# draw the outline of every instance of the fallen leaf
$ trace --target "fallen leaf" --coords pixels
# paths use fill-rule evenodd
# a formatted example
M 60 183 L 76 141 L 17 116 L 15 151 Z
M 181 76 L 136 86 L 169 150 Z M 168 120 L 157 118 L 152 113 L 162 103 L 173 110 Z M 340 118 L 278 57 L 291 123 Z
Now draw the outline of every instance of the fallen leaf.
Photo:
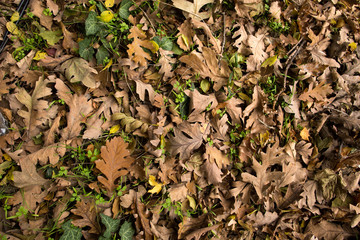
M 207 4 L 213 3 L 215 1 L 213 0 L 195 0 L 192 2 L 184 0 L 172 0 L 174 7 L 178 8 L 184 11 L 184 14 L 192 18 L 194 18 L 200 20 L 206 19 L 210 17 L 211 13 L 209 12 L 200 12 L 201 8 Z
M 180 159 L 188 159 L 192 151 L 198 149 L 201 145 L 205 134 L 200 131 L 200 124 L 196 123 L 192 125 L 187 122 L 183 123 L 174 129 L 174 136 L 169 136 L 169 144 L 167 145 L 169 152 L 173 155 L 179 154 Z
M 128 148 L 127 150 L 128 144 L 120 137 L 116 137 L 106 143 L 106 146 L 101 146 L 101 157 L 103 158 L 95 161 L 96 167 L 98 169 L 106 176 L 98 176 L 99 182 L 103 184 L 107 190 L 107 194 L 110 196 L 112 195 L 117 185 L 116 180 L 120 177 L 129 173 L 128 168 L 133 164 L 134 160 L 130 155 Z
M 87 226 L 90 227 L 89 233 L 93 233 L 97 234 L 101 232 L 101 228 L 97 219 L 98 212 L 94 199 L 92 199 L 88 197 L 82 197 L 81 200 L 76 202 L 75 206 L 76 208 L 71 210 L 72 213 L 81 217 L 81 219 L 78 219 L 72 220 L 72 224 L 75 226 L 82 228 Z
M 300 135 L 303 140 L 309 141 L 310 134 L 308 129 L 305 127 L 301 130 Z
M 145 33 L 136 26 L 133 26 L 130 30 L 130 34 L 128 35 L 128 39 L 133 39 L 133 42 L 130 44 L 128 44 L 128 48 L 127 52 L 130 59 L 135 62 L 140 64 L 142 66 L 147 66 L 147 60 L 151 60 L 151 57 L 149 53 L 145 52 L 142 48 L 143 47 L 152 51 L 156 50 L 154 45 L 151 41 L 146 39 L 147 37 Z
M 153 185 L 153 189 L 147 191 L 150 193 L 155 194 L 159 193 L 162 189 L 163 184 L 159 183 L 156 181 L 156 177 L 152 175 L 149 175 L 149 183 L 152 187 Z
M 63 63 L 60 68 L 65 74 L 66 78 L 72 83 L 81 82 L 87 87 L 91 88 L 95 88 L 99 86 L 100 83 L 96 82 L 95 77 L 94 79 L 94 74 L 98 74 L 98 72 L 94 69 L 90 67 L 88 62 L 85 60 L 81 58 L 71 58 Z

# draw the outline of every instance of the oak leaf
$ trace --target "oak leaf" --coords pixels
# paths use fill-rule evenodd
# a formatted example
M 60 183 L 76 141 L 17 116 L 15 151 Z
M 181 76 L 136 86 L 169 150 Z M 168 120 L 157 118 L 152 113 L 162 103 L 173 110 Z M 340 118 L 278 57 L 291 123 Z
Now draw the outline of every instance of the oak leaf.
M 13 172 L 15 186 L 19 188 L 30 188 L 30 189 L 35 186 L 40 186 L 45 184 L 49 182 L 37 173 L 35 164 L 28 158 L 19 159 L 22 172 L 16 171 Z
M 269 146 L 266 151 L 266 153 L 262 152 L 261 155 L 261 163 L 254 158 L 253 157 L 252 167 L 255 171 L 255 175 L 245 172 L 240 175 L 245 183 L 246 182 L 251 183 L 254 187 L 259 198 L 262 199 L 264 198 L 264 194 L 268 184 L 272 181 L 279 179 L 285 174 L 279 171 L 267 171 L 270 167 L 276 164 L 281 164 L 288 157 L 282 150 L 279 146 L 279 142 L 277 142 L 271 147 Z
M 142 66 L 147 66 L 147 60 L 151 60 L 151 58 L 150 54 L 144 51 L 143 48 L 150 49 L 148 50 L 155 51 L 155 47 L 154 43 L 149 40 L 146 39 L 147 37 L 145 33 L 140 29 L 136 26 L 133 26 L 130 30 L 130 34 L 128 35 L 128 39 L 133 39 L 133 42 L 130 44 L 128 44 L 128 48 L 127 52 L 129 56 L 130 59 L 135 62 L 140 64 Z
M 69 107 L 69 111 L 66 116 L 67 122 L 67 128 L 62 129 L 61 133 L 63 140 L 68 140 L 72 139 L 76 137 L 80 134 L 82 128 L 81 123 L 85 121 L 88 115 L 92 112 L 93 108 L 91 99 L 89 101 L 90 96 L 87 94 L 83 95 L 71 94 L 71 90 L 66 86 L 62 80 L 58 79 L 56 81 L 55 87 L 58 91 L 57 94 L 59 98 L 64 100 L 64 101 Z
M 36 83 L 34 91 L 31 96 L 23 87 L 15 95 L 16 99 L 25 106 L 27 110 L 18 110 L 18 114 L 24 119 L 25 126 L 28 130 L 28 137 L 31 138 L 41 132 L 38 127 L 42 125 L 47 123 L 50 118 L 56 116 L 49 116 L 49 105 L 47 101 L 41 99 L 48 96 L 52 94 L 51 88 L 47 87 L 47 85 L 51 81 L 48 79 L 39 78 L 39 79 Z
M 202 170 L 205 174 L 206 177 L 209 184 L 214 184 L 214 185 L 218 184 L 222 182 L 222 176 L 221 178 L 222 172 L 220 168 L 219 168 L 215 162 L 210 162 L 210 160 L 206 160 L 204 164 L 202 166 Z
M 215 108 L 218 104 L 218 102 L 214 94 L 203 95 L 199 93 L 199 91 L 195 89 L 194 91 L 186 90 L 184 92 L 185 94 L 190 97 L 190 103 L 189 107 L 191 112 L 189 116 L 188 117 L 189 121 L 193 122 L 197 121 L 198 122 L 205 122 L 204 116 L 200 115 L 204 110 L 209 111 Z
M 182 184 L 172 185 L 168 190 L 170 199 L 174 202 L 180 201 L 181 202 L 185 200 L 187 196 L 188 190 L 184 183 L 180 183 Z
M 174 136 L 170 136 L 170 140 L 168 144 L 169 152 L 173 155 L 179 154 L 180 159 L 188 159 L 190 156 L 192 151 L 197 149 L 201 146 L 203 139 L 206 135 L 206 133 L 201 131 L 200 124 L 196 123 L 192 125 L 187 122 L 183 123 L 174 129 Z
M 215 82 L 213 87 L 215 91 L 219 90 L 221 87 L 227 84 L 230 73 L 231 72 L 227 64 L 224 60 L 221 60 L 220 67 L 218 63 L 216 53 L 211 49 L 206 47 L 202 47 L 203 52 L 202 54 L 198 52 L 194 51 L 187 55 L 181 57 L 179 60 L 183 62 L 192 67 L 194 71 L 198 73 L 203 77 L 208 77 Z
M 108 192 L 108 195 L 111 196 L 114 191 L 116 187 L 115 181 L 120 177 L 128 174 L 128 170 L 134 161 L 134 159 L 130 156 L 130 152 L 127 148 L 128 144 L 124 142 L 124 140 L 120 137 L 116 137 L 106 143 L 106 146 L 102 146 L 101 151 L 101 157 L 103 158 L 95 161 L 96 167 L 98 169 L 106 176 L 98 176 L 99 182 L 103 184 Z
M 327 95 L 333 92 L 331 87 L 329 84 L 325 84 L 325 81 L 320 82 L 315 88 L 309 90 L 303 93 L 299 96 L 299 100 L 313 102 L 314 100 L 321 101 L 325 101 Z
M 78 219 L 72 220 L 72 224 L 75 226 L 82 228 L 88 226 L 90 227 L 89 233 L 92 233 L 99 234 L 101 230 L 101 228 L 97 219 L 98 210 L 97 209 L 94 199 L 83 197 L 82 197 L 80 201 L 77 201 L 75 206 L 76 208 L 71 210 L 71 212 L 78 216 L 82 217 L 82 219 Z

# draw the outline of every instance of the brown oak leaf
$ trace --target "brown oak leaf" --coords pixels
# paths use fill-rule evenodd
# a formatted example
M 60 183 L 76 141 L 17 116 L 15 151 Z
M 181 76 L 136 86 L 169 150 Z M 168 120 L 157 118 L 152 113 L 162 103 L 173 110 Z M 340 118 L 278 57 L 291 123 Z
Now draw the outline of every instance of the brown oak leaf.
M 180 159 L 188 159 L 190 156 L 192 151 L 197 149 L 201 146 L 203 139 L 206 134 L 201 130 L 200 125 L 196 123 L 192 125 L 187 122 L 181 124 L 176 128 L 174 128 L 174 136 L 170 136 L 170 141 L 168 145 L 169 152 L 173 155 L 180 154 Z
M 321 101 L 325 101 L 327 95 L 333 92 L 331 87 L 329 84 L 325 84 L 325 81 L 320 82 L 315 88 L 309 90 L 303 93 L 299 96 L 299 100 L 313 102 L 314 100 Z
M 43 80 L 42 76 L 36 83 L 34 91 L 31 96 L 23 87 L 15 95 L 16 99 L 25 106 L 27 110 L 21 110 L 23 109 L 18 110 L 18 114 L 24 119 L 25 126 L 28 130 L 28 137 L 31 138 L 35 136 L 40 133 L 40 129 L 37 127 L 47 123 L 48 123 L 49 118 L 54 118 L 56 114 L 56 108 L 55 105 L 52 110 L 55 110 L 55 111 L 49 111 L 49 104 L 46 100 L 42 100 L 42 98 L 46 97 L 52 94 L 51 88 L 47 87 L 47 84 L 51 81 L 48 79 Z
M 147 38 L 147 37 L 145 33 L 140 29 L 136 26 L 133 26 L 130 30 L 130 34 L 128 35 L 128 39 L 133 39 L 133 42 L 130 44 L 128 44 L 128 48 L 127 52 L 128 54 L 130 59 L 135 62 L 140 64 L 142 66 L 147 66 L 147 60 L 151 60 L 151 57 L 149 53 L 145 52 L 142 48 L 143 47 L 148 49 L 152 51 L 155 51 L 155 47 L 153 43 L 145 38 Z
M 72 220 L 72 224 L 75 226 L 82 228 L 83 227 L 89 226 L 90 228 L 89 233 L 99 234 L 101 232 L 101 228 L 97 219 L 98 212 L 94 199 L 90 198 L 82 197 L 81 200 L 76 202 L 76 208 L 71 210 L 71 212 L 83 218 L 79 219 Z
M 120 177 L 128 174 L 128 170 L 134 161 L 134 159 L 130 156 L 130 152 L 127 148 L 128 144 L 124 142 L 124 140 L 120 137 L 116 137 L 106 143 L 106 146 L 102 146 L 101 151 L 101 157 L 103 158 L 95 161 L 96 166 L 106 177 L 98 176 L 99 182 L 103 184 L 108 192 L 108 195 L 111 196 L 116 187 L 115 181 Z

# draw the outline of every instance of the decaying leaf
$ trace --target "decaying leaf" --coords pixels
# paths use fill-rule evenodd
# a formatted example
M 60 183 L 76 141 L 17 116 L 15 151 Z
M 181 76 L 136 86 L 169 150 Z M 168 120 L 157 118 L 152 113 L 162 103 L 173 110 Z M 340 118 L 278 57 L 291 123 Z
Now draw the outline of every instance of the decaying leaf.
M 81 82 L 87 87 L 91 88 L 95 88 L 99 86 L 99 83 L 96 82 L 94 75 L 98 73 L 96 70 L 90 67 L 88 62 L 85 60 L 81 58 L 73 58 L 68 60 L 62 64 L 60 69 L 64 72 L 67 79 L 72 83 Z
M 186 15 L 187 14 L 190 14 L 189 18 L 190 17 L 200 20 L 206 19 L 210 17 L 210 12 L 200 12 L 200 10 L 204 5 L 215 2 L 213 1 L 215 0 L 195 0 L 194 2 L 190 2 L 186 0 L 172 0 L 173 3 L 175 7 L 180 9 L 184 11 Z
M 168 146 L 169 152 L 173 155 L 179 154 L 180 159 L 188 159 L 192 151 L 197 149 L 201 146 L 203 139 L 206 135 L 204 131 L 202 132 L 198 123 L 192 125 L 187 122 L 183 123 L 174 129 L 174 136 L 169 137 L 170 140 Z
M 100 233 L 101 229 L 101 228 L 97 219 L 98 210 L 96 206 L 95 207 L 95 203 L 94 199 L 84 197 L 79 201 L 77 202 L 75 206 L 76 208 L 71 210 L 72 213 L 81 217 L 81 219 L 72 220 L 72 224 L 75 226 L 82 228 L 87 226 L 90 227 L 89 233 Z

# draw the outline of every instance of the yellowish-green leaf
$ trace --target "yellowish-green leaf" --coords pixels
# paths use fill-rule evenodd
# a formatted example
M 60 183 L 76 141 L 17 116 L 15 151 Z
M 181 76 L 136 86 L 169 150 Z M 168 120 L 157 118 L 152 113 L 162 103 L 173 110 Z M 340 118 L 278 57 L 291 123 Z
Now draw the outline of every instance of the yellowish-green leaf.
M 187 48 L 189 48 L 189 42 L 187 37 L 183 34 L 180 35 L 183 41 Z
M 107 23 L 111 21 L 113 19 L 114 15 L 111 11 L 103 11 L 100 16 L 101 21 L 102 21 L 106 23 Z
M 153 48 L 150 50 L 154 53 L 156 53 L 159 49 L 159 45 L 154 41 L 150 41 L 151 44 L 152 42 Z
M 120 126 L 119 124 L 116 125 L 112 126 L 110 129 L 109 134 L 113 134 L 117 132 L 118 130 L 119 132 Z
M 262 67 L 268 67 L 274 65 L 277 59 L 277 55 L 273 55 L 275 56 L 270 57 L 265 60 L 261 66 Z
M 101 71 L 103 71 L 111 67 L 113 63 L 113 61 L 111 58 L 110 60 L 106 65 Z
M 11 33 L 15 35 L 19 35 L 20 33 L 20 32 L 15 23 L 13 22 L 7 22 L 6 25 L 7 30 Z
M 350 47 L 351 51 L 355 51 L 357 47 L 357 43 L 353 42 L 351 42 L 348 46 Z
M 105 6 L 108 8 L 110 8 L 114 6 L 114 0 L 106 0 L 105 2 Z
M 147 191 L 150 193 L 155 194 L 160 192 L 162 188 L 163 184 L 159 183 L 156 181 L 156 177 L 152 175 L 149 175 L 149 183 L 152 187 L 153 185 L 153 189 Z
M 200 87 L 205 94 L 210 88 L 210 82 L 208 80 L 204 79 L 203 79 L 200 84 Z
M 194 198 L 188 195 L 187 196 L 188 201 L 189 199 L 189 204 L 192 209 L 195 210 L 196 208 L 196 203 Z
M 33 60 L 38 60 L 36 61 L 43 59 L 47 56 L 47 53 L 45 52 L 39 51 L 38 50 L 33 58 Z
M 17 11 L 15 11 L 12 15 L 10 20 L 12 21 L 10 22 L 15 22 L 19 20 L 20 18 L 19 12 Z

